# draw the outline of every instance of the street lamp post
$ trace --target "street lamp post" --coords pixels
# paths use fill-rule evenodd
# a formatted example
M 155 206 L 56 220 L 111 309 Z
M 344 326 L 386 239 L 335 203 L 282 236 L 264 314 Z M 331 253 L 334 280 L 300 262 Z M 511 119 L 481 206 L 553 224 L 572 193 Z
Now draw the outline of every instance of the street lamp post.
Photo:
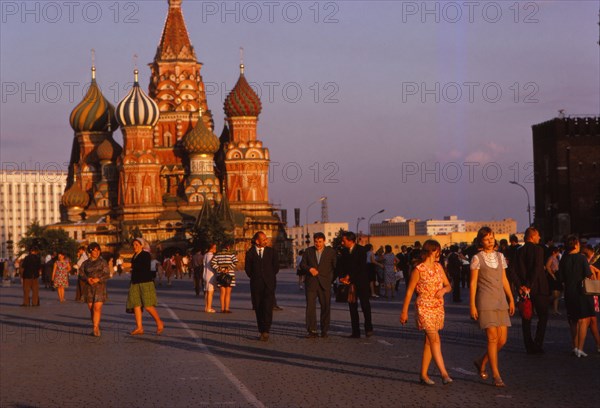
M 509 181 L 510 184 L 516 185 L 520 187 L 525 191 L 527 198 L 527 207 L 529 226 L 533 225 L 532 224 L 531 217 L 531 211 L 530 198 L 528 190 L 521 184 L 516 181 Z
M 369 217 L 368 222 L 368 243 L 370 243 L 370 238 L 371 234 L 370 231 L 370 227 L 371 219 L 375 216 L 384 212 L 385 210 L 386 209 L 382 209 L 380 210 Z
M 356 227 L 356 231 L 357 237 L 359 232 L 359 227 L 360 221 L 365 220 L 365 217 L 359 217 L 357 218 Z
M 308 230 L 308 220 L 309 210 L 311 206 L 326 199 L 326 198 L 327 197 L 323 196 L 317 200 L 313 202 L 312 202 L 307 206 L 305 218 L 306 218 L 305 226 L 306 228 L 306 236 L 305 234 L 306 242 L 306 247 L 308 247 L 310 243 L 310 236 Z

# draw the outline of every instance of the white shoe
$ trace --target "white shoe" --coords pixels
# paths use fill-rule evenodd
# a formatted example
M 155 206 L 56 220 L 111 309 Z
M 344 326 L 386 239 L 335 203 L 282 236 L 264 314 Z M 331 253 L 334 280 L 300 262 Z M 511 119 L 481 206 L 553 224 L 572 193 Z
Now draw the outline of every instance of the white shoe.
M 583 357 L 587 357 L 588 355 L 584 352 L 582 350 L 576 349 L 576 355 L 578 358 Z

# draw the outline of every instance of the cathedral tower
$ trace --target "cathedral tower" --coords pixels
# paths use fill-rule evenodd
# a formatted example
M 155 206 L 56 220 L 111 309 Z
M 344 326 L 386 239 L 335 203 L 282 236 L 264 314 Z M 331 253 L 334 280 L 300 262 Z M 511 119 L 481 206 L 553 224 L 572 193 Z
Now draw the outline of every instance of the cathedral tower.
M 155 218 L 162 210 L 162 192 L 160 186 L 160 162 L 153 149 L 153 128 L 159 120 L 159 109 L 156 103 L 141 90 L 138 80 L 138 73 L 137 68 L 134 72 L 134 86 L 117 107 L 117 119 L 121 125 L 124 143 L 123 151 L 118 163 L 119 173 L 119 184 L 118 193 L 119 215 L 125 220 L 145 220 Z
M 115 109 L 103 95 L 96 81 L 96 67 L 92 64 L 91 82 L 87 92 L 82 101 L 72 111 L 70 117 L 70 124 L 75 133 L 69 169 L 69 177 L 67 183 L 67 190 L 76 183 L 80 190 L 91 196 L 95 193 L 97 185 L 102 179 L 102 171 L 97 151 L 98 147 L 107 140 L 116 149 L 121 149 L 112 138 L 112 132 L 119 127 L 115 117 Z M 86 204 L 87 214 L 99 212 L 96 203 L 88 200 Z M 102 211 L 106 213 L 110 209 L 105 207 Z
M 182 0 L 169 0 L 169 8 L 164 27 L 154 60 L 150 65 L 151 71 L 151 79 L 149 89 L 149 94 L 157 103 L 161 114 L 160 119 L 154 131 L 153 138 L 156 151 L 163 165 L 162 172 L 164 192 L 171 196 L 177 196 L 180 192 L 184 177 L 184 170 L 181 158 L 184 154 L 180 141 L 192 128 L 195 121 L 195 113 L 202 109 L 202 118 L 206 126 L 212 131 L 214 127 L 212 116 L 207 104 L 205 89 L 201 74 L 202 65 L 197 59 L 196 54 L 189 38 L 181 8 Z
M 219 180 L 215 174 L 214 155 L 220 147 L 219 140 L 214 133 L 209 130 L 202 119 L 201 113 L 199 113 L 195 127 L 183 138 L 183 145 L 189 156 L 190 163 L 189 168 L 189 174 L 186 179 L 185 193 L 188 199 L 188 202 L 202 204 L 206 201 L 212 205 L 221 200 Z
M 229 141 L 225 153 L 226 180 L 227 194 L 231 207 L 255 215 L 272 215 L 272 209 L 268 201 L 268 187 L 269 151 L 257 137 L 256 133 L 258 117 L 262 109 L 261 102 L 258 96 L 250 86 L 245 77 L 243 64 L 240 64 L 240 76 L 235 86 L 224 102 L 224 109 L 229 127 Z

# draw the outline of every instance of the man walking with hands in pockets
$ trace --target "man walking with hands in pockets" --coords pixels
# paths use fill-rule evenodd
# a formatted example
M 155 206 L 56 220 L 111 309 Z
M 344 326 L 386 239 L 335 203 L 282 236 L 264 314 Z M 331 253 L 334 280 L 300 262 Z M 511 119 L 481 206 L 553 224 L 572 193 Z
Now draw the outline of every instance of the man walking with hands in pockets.
M 300 268 L 305 274 L 306 316 L 307 338 L 313 338 L 317 337 L 316 305 L 315 302 L 318 298 L 321 311 L 320 315 L 321 337 L 326 338 L 330 323 L 331 285 L 334 278 L 334 272 L 336 265 L 336 252 L 331 246 L 325 246 L 325 235 L 321 232 L 313 234 L 314 246 L 310 247 L 304 252 L 300 266 Z

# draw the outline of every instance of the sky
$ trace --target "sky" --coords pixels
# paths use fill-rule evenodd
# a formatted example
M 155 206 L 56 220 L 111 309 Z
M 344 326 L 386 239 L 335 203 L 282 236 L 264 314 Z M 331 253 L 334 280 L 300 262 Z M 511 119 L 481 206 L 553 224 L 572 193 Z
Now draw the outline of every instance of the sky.
M 190 39 L 198 56 L 217 135 L 223 127 L 223 100 L 239 79 L 240 47 L 244 48 L 245 75 L 261 98 L 263 107 L 258 126 L 258 137 L 270 149 L 271 163 L 269 198 L 276 207 L 288 209 L 288 223 L 293 224 L 293 208 L 301 208 L 301 223 L 305 223 L 307 206 L 326 195 L 330 222 L 348 222 L 353 229 L 359 216 L 367 218 L 384 208 L 371 222 L 393 217 L 439 219 L 448 214 L 472 221 L 516 218 L 520 232 L 528 225 L 526 191 L 508 182 L 515 180 L 527 189 L 534 206 L 531 126 L 557 117 L 560 108 L 568 115 L 599 115 L 600 107 L 599 1 L 403 1 L 268 1 L 185 1 L 182 7 Z M 82 98 L 90 79 L 91 49 L 95 50 L 97 80 L 105 96 L 115 105 L 128 93 L 137 61 L 142 86 L 147 90 L 150 72 L 147 64 L 153 60 L 167 13 L 167 1 L 1 1 L 0 48 L 0 160 L 3 169 L 66 169 L 73 136 L 68 120 L 70 112 Z M 310 206 L 309 223 L 321 219 L 317 204 Z M 114 139 L 122 143 L 120 129 Z

